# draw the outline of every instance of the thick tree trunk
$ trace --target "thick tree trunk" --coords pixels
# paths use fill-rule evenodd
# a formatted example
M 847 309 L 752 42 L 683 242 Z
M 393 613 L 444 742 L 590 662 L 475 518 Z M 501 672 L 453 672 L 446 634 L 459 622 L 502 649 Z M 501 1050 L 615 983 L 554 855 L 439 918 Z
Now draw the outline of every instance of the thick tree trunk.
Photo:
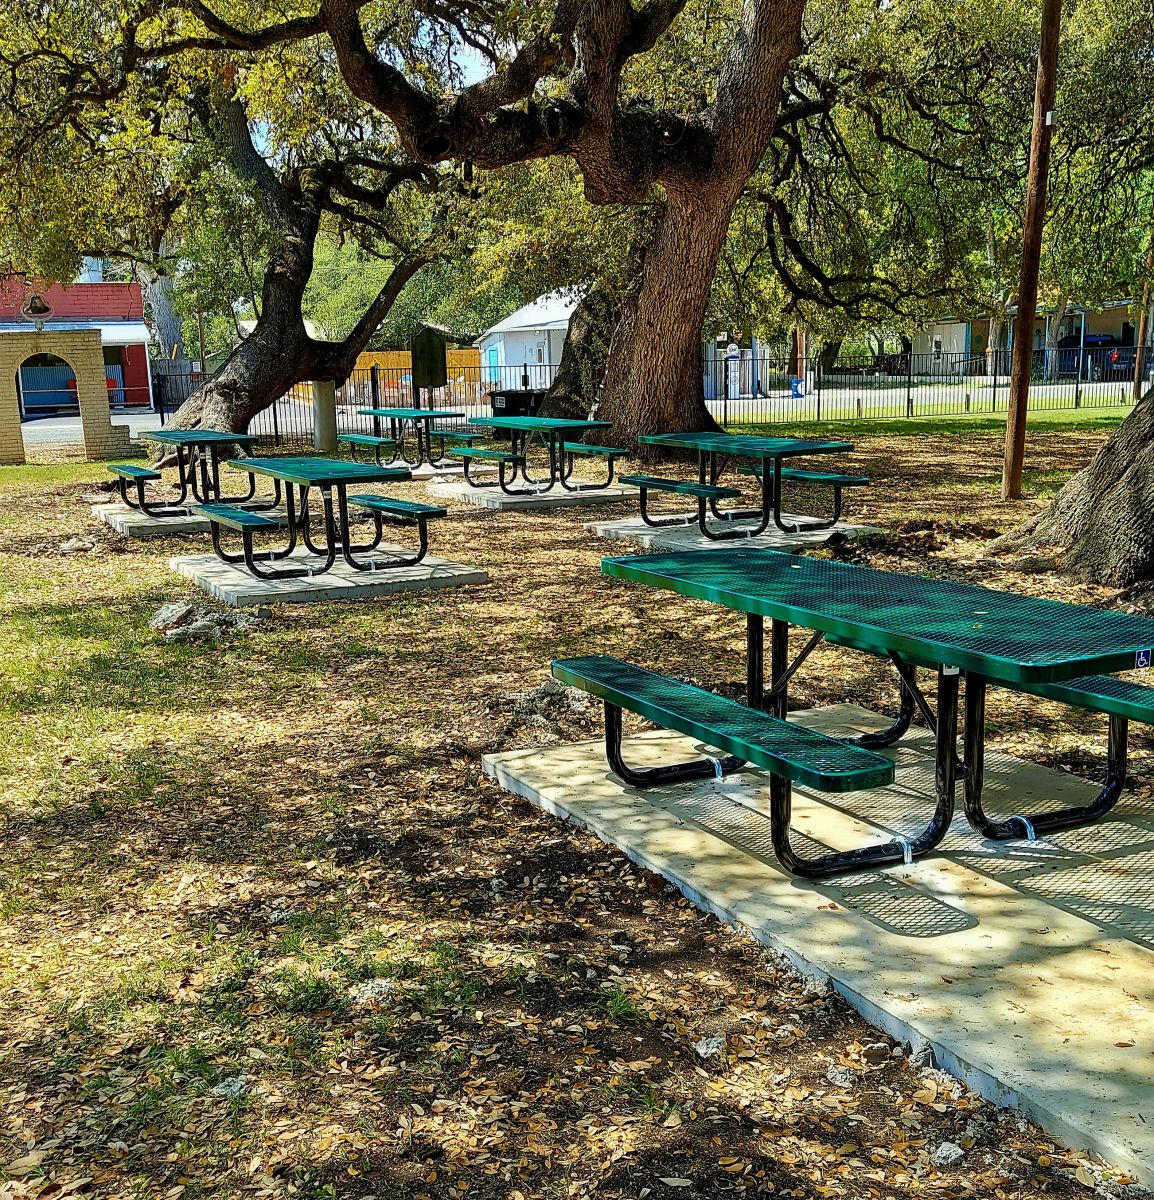
M 156 364 L 163 370 L 187 373 L 190 368 L 183 342 L 182 319 L 176 311 L 173 302 L 173 283 L 170 275 L 149 264 L 141 264 L 136 267 L 135 275 L 142 288 L 146 308 L 149 314 L 151 327 L 161 352 L 161 360 Z
M 1125 586 L 1154 577 L 1154 389 L 1150 390 L 1111 436 L 1088 467 L 1070 479 L 1047 509 L 991 546 L 995 551 L 1022 550 L 1058 550 L 1062 569 L 1072 575 L 1097 582 Z
M 603 402 L 599 415 L 614 424 L 610 436 L 615 445 L 635 447 L 637 435 L 718 428 L 705 406 L 702 369 L 702 332 L 714 273 L 735 200 L 715 188 L 689 196 L 670 196 L 644 258 L 639 288 L 625 304 L 611 343 Z
M 820 365 L 823 372 L 832 372 L 837 362 L 844 340 L 840 338 L 836 338 L 823 344 L 819 354 Z
M 1061 326 L 1067 315 L 1070 303 L 1069 297 L 1062 296 L 1051 314 L 1046 327 L 1044 377 L 1048 383 L 1058 380 L 1060 356 L 1058 350 Z
M 225 363 L 182 404 L 168 424 L 173 428 L 200 428 L 233 432 L 246 432 L 252 419 L 287 393 L 294 385 L 311 379 L 316 357 L 302 322 L 298 332 L 260 324 L 250 337 L 236 347 Z
M 618 317 L 620 306 L 619 299 L 595 283 L 571 315 L 557 374 L 541 407 L 539 415 L 584 420 L 597 404 L 605 378 L 610 342 Z
M 182 404 L 169 423 L 172 428 L 199 428 L 245 433 L 252 419 L 287 393 L 296 384 L 322 379 L 341 385 L 353 370 L 358 356 L 393 305 L 408 281 L 431 259 L 420 251 L 398 262 L 384 286 L 348 336 L 341 342 L 316 341 L 307 334 L 301 310 L 304 283 L 297 277 L 303 270 L 306 283 L 312 262 L 311 249 L 308 255 L 292 254 L 270 263 L 264 280 L 262 317 L 252 334 L 236 347 L 225 363 Z

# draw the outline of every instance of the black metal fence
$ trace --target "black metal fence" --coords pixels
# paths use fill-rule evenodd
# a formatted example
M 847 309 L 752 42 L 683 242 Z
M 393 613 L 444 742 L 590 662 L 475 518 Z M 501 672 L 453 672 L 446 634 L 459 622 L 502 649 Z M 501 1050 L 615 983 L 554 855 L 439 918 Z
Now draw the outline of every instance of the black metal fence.
M 848 419 L 880 419 L 1006 412 L 1009 389 L 1009 351 L 980 356 L 905 353 L 839 358 L 831 363 L 814 356 L 793 374 L 787 354 L 742 351 L 740 358 L 709 360 L 704 364 L 704 385 L 708 408 L 721 425 L 738 427 Z M 355 371 L 336 393 L 338 426 L 342 432 L 373 432 L 374 418 L 359 414 L 360 408 L 421 406 L 447 409 L 462 414 L 449 428 L 492 413 L 491 392 L 548 388 L 557 373 L 555 364 L 523 364 L 510 367 L 480 366 L 458 370 L 444 387 L 415 394 L 409 370 L 381 368 Z M 1030 411 L 1113 407 L 1131 404 L 1136 354 L 1135 347 L 1098 347 L 1081 351 L 1077 348 L 1036 352 L 1029 402 Z M 301 383 L 254 419 L 249 431 L 273 447 L 311 444 L 313 433 L 312 386 Z M 165 375 L 154 378 L 154 393 L 164 422 L 201 381 L 200 375 Z M 1146 352 L 1145 387 L 1150 383 L 1154 351 Z
M 1009 393 L 1010 351 L 978 356 L 904 353 L 839 358 L 829 363 L 817 355 L 792 372 L 788 355 L 743 351 L 739 357 L 707 361 L 704 381 L 708 407 L 722 426 L 850 419 L 882 419 L 1006 412 Z M 1111 407 L 1131 404 L 1137 350 L 1134 346 L 1035 350 L 1029 399 L 1029 411 Z M 1154 352 L 1146 351 L 1143 387 L 1150 386 Z
M 484 366 L 458 369 L 442 388 L 415 392 L 408 369 L 376 368 L 353 371 L 348 380 L 336 390 L 338 428 L 343 432 L 373 433 L 374 418 L 359 413 L 361 408 L 386 407 L 408 407 L 441 408 L 462 414 L 457 420 L 444 422 L 444 429 L 464 426 L 470 417 L 492 415 L 491 392 L 548 389 L 556 374 L 555 364 L 522 364 L 510 367 Z M 289 446 L 313 441 L 313 404 L 311 384 L 298 384 L 253 420 L 248 431 L 272 446 Z M 163 423 L 201 381 L 199 376 L 165 376 L 165 401 L 157 403 Z

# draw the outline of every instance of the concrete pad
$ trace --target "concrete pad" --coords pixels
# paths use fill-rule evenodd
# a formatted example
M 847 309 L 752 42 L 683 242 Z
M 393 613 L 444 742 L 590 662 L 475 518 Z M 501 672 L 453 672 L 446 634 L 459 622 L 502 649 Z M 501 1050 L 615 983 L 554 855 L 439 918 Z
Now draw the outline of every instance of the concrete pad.
M 439 479 L 453 479 L 463 474 L 463 465 L 459 461 L 436 465 L 427 463 L 417 467 L 410 468 L 412 479 L 416 481 L 426 482 Z
M 484 769 L 504 787 L 562 818 L 582 824 L 676 886 L 692 901 L 785 955 L 805 974 L 826 980 L 871 1022 L 902 1041 L 932 1045 L 939 1064 L 995 1103 L 1019 1109 L 1076 1150 L 1090 1150 L 1148 1183 L 1154 1183 L 1154 1123 L 1146 1117 L 1154 1084 L 1154 804 L 1128 795 L 1107 821 L 1033 842 L 987 843 L 958 816 L 938 853 L 924 860 L 817 884 L 795 879 L 778 866 L 769 839 L 767 776 L 752 768 L 718 783 L 691 783 L 644 792 L 628 788 L 609 774 L 600 741 L 485 756 Z M 845 848 L 920 831 L 933 807 L 932 738 L 918 731 L 894 750 L 898 776 L 891 787 L 827 798 L 795 788 L 794 838 L 804 853 L 818 846 Z M 991 752 L 986 765 L 989 806 L 1004 813 L 1086 802 L 1097 788 L 1084 780 Z M 838 705 L 790 715 L 801 724 L 843 734 L 881 728 L 887 721 L 855 705 Z M 639 766 L 689 757 L 694 741 L 659 730 L 627 739 L 626 760 Z
M 104 522 L 116 532 L 128 537 L 142 538 L 169 536 L 192 533 L 205 533 L 210 531 L 210 523 L 206 518 L 193 514 L 160 518 L 151 516 L 120 503 L 93 505 L 91 509 L 93 517 Z M 261 514 L 282 524 L 288 520 L 285 512 L 276 510 Z
M 192 580 L 214 598 L 235 607 L 280 603 L 310 603 L 367 598 L 400 593 L 487 583 L 490 577 L 484 570 L 429 555 L 416 566 L 389 568 L 374 572 L 358 572 L 341 561 L 323 575 L 276 580 L 259 580 L 241 566 L 231 566 L 210 555 L 175 557 L 169 560 L 170 568 Z M 278 565 L 320 565 L 323 560 L 311 554 L 295 554 Z M 412 553 L 400 547 L 382 544 L 373 556 L 378 557 L 389 552 Z
M 686 525 L 655 529 L 647 525 L 639 516 L 617 520 L 588 522 L 583 525 L 585 529 L 605 539 L 625 541 L 646 549 L 681 550 L 714 549 L 733 549 L 735 545 L 788 551 L 824 544 L 835 532 L 851 538 L 877 530 L 872 527 L 840 523 L 827 529 L 803 530 L 789 535 L 772 527 L 759 537 L 740 540 L 734 539 L 718 541 L 705 537 L 698 528 L 696 514 L 686 514 Z M 782 519 L 792 522 L 804 522 L 807 518 L 784 514 Z M 738 522 L 736 528 L 749 523 Z
M 428 491 L 434 498 L 457 500 L 488 509 L 510 511 L 545 510 L 610 503 L 637 496 L 636 489 L 616 486 L 583 492 L 570 492 L 558 486 L 547 492 L 537 494 L 513 496 L 507 495 L 497 487 L 474 488 L 463 482 L 457 483 L 434 482 L 428 485 Z

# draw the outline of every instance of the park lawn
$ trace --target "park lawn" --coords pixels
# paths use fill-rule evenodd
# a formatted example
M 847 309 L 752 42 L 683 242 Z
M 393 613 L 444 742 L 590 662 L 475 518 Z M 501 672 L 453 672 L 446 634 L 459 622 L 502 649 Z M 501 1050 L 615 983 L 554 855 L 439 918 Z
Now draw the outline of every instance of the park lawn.
M 146 624 L 161 602 L 196 595 L 165 566 L 169 555 L 200 551 L 200 536 L 131 544 L 93 525 L 83 498 L 103 476 L 99 466 L 66 463 L 0 470 L 0 794 L 5 829 L 0 881 L 2 1195 L 408 1197 L 787 1195 L 1070 1196 L 1086 1192 L 1072 1177 L 1081 1160 L 1026 1123 L 896 1059 L 871 1067 L 861 1048 L 884 1040 L 836 998 L 816 992 L 745 937 L 698 913 L 659 879 L 490 784 L 479 769 L 483 752 L 598 737 L 599 711 L 538 691 L 554 655 L 612 652 L 738 695 L 743 678 L 741 622 L 701 603 L 646 592 L 599 576 L 600 556 L 615 549 L 583 531 L 576 513 L 502 514 L 459 508 L 433 529 L 434 552 L 489 569 L 490 585 L 388 600 L 279 608 L 255 631 L 210 644 L 165 644 Z M 1039 504 L 1101 444 L 1101 426 L 1034 429 L 1026 503 L 998 503 L 999 430 L 909 431 L 887 424 L 856 430 L 853 463 L 876 481 L 848 510 L 885 532 L 840 552 L 856 559 L 1099 603 L 1147 604 L 980 556 L 987 538 Z M 1099 722 L 1026 699 L 1000 695 L 990 714 L 993 745 L 1078 771 L 1101 767 Z M 893 684 L 879 665 L 830 647 L 794 688 L 794 702 L 893 705 Z M 968 1150 L 960 1166 L 938 1170 L 928 1158 L 944 1140 Z M 1139 747 L 1133 758 L 1134 787 L 1149 790 L 1152 758 Z M 93 553 L 62 555 L 58 546 L 74 534 L 95 539 Z M 693 1045 L 721 1037 L 723 1054 L 702 1059 Z M 835 1066 L 854 1073 L 852 1089 L 826 1078 Z

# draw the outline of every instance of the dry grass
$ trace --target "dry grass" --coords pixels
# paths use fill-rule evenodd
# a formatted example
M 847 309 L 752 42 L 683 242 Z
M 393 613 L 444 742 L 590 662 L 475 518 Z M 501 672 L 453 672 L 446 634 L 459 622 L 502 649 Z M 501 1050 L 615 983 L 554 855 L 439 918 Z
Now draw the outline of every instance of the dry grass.
M 587 835 L 560 825 L 485 781 L 478 758 L 489 750 L 596 736 L 597 713 L 565 710 L 542 726 L 520 715 L 514 695 L 543 683 L 554 655 L 608 651 L 737 693 L 744 674 L 737 616 L 600 577 L 604 548 L 572 514 L 499 514 L 461 509 L 434 528 L 434 551 L 490 570 L 489 586 L 353 604 L 281 608 L 261 630 L 214 645 L 164 645 L 146 626 L 158 604 L 189 592 L 164 564 L 202 538 L 133 544 L 100 532 L 92 555 L 61 556 L 61 541 L 95 529 L 80 498 L 101 476 L 100 467 L 63 463 L 0 473 L 1 797 L 4 821 L 0 934 L 4 1196 L 520 1197 L 769 1194 L 799 1196 L 1073 1196 L 1076 1158 L 1031 1127 L 893 1059 L 870 1066 L 861 1047 L 883 1040 L 835 998 L 809 993 L 792 972 Z M 860 552 L 880 563 L 1108 604 L 1110 594 L 982 560 L 983 535 L 1022 516 L 990 498 L 999 460 L 995 433 L 897 435 L 875 426 L 853 458 L 876 482 L 852 513 L 889 531 Z M 830 648 L 794 690 L 796 703 L 893 700 L 884 672 Z M 1078 749 L 1081 725 L 1007 699 L 997 709 L 995 743 L 1021 752 L 1043 724 L 1047 758 L 1094 766 Z M 1089 457 L 1102 433 L 1068 429 L 1033 438 L 1031 489 L 1040 498 Z M 938 1170 L 929 1157 L 944 1139 L 967 1148 L 960 1166 Z M 709 1035 L 724 1038 L 724 1054 L 703 1061 L 692 1047 Z M 1136 786 L 1149 787 L 1150 758 L 1136 757 Z M 852 1071 L 849 1089 L 826 1079 L 835 1065 Z

